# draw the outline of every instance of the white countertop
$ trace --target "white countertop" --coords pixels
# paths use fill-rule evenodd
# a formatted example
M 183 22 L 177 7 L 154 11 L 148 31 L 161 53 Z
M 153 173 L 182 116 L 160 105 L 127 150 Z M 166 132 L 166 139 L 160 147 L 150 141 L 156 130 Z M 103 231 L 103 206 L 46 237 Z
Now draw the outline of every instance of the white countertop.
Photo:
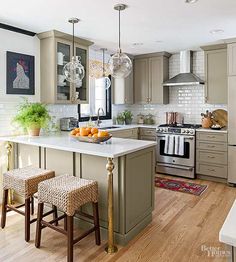
M 107 143 L 99 144 L 85 143 L 87 142 L 80 142 L 72 138 L 67 134 L 60 134 L 62 135 L 41 136 L 37 137 L 21 136 L 10 136 L 0 137 L 0 141 L 5 141 L 36 146 L 61 150 L 79 153 L 104 157 L 109 157 L 114 158 L 129 154 L 143 149 L 155 146 L 157 142 L 149 141 L 145 141 L 130 139 L 115 138 L 111 138 Z
M 195 130 L 198 132 L 209 132 L 224 133 L 228 133 L 228 132 L 227 128 L 223 128 L 219 130 L 215 130 L 210 128 L 199 128 Z
M 122 130 L 127 130 L 137 128 L 149 128 L 156 129 L 157 127 L 158 126 L 154 124 L 154 125 L 137 124 L 136 124 L 132 124 L 128 125 L 110 125 L 111 126 L 119 127 L 120 128 L 116 128 L 112 129 L 114 128 L 106 129 L 110 132 Z M 103 125 L 105 126 L 101 126 L 98 128 L 104 128 L 108 126 L 108 125 Z
M 236 222 L 235 224 L 236 218 L 236 199 L 230 210 L 219 233 L 219 241 L 226 244 L 236 247 Z

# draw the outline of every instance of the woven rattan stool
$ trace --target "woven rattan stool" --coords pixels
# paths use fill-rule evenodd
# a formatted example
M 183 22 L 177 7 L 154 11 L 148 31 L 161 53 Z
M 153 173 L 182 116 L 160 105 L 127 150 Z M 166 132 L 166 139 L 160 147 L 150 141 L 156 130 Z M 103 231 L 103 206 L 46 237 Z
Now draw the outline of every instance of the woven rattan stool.
M 49 227 L 67 236 L 67 261 L 72 262 L 73 260 L 73 245 L 89 234 L 95 231 L 95 236 L 96 244 L 100 246 L 100 229 L 99 225 L 98 202 L 98 186 L 97 182 L 89 180 L 81 179 L 73 176 L 67 175 L 62 175 L 46 181 L 40 182 L 38 189 L 38 215 L 35 245 L 38 249 L 40 247 L 41 237 L 41 230 L 45 227 Z M 86 203 L 92 203 L 93 207 L 93 216 L 88 215 L 80 212 L 80 215 L 84 215 L 88 217 L 94 221 L 94 226 L 89 230 L 85 232 L 80 236 L 74 240 L 73 229 L 73 218 L 78 209 Z M 48 222 L 44 221 L 42 218 L 44 203 L 48 203 L 54 205 L 59 209 L 65 213 L 58 218 L 57 217 L 57 221 L 64 218 L 64 229 L 58 227 L 51 224 L 56 220 Z
M 28 166 L 23 168 L 18 169 L 14 169 L 3 174 L 3 198 L 2 211 L 1 224 L 1 228 L 4 228 L 6 223 L 6 216 L 8 211 L 14 211 L 24 216 L 25 216 L 25 241 L 29 242 L 30 238 L 30 224 L 37 221 L 36 217 L 30 221 L 30 208 L 33 215 L 34 204 L 33 206 L 34 200 L 33 196 L 38 190 L 38 184 L 43 181 L 51 178 L 55 177 L 54 171 L 45 170 L 31 166 Z M 13 190 L 25 199 L 24 204 L 18 206 L 14 206 L 7 203 L 8 197 L 9 189 Z M 53 213 L 55 218 L 57 217 L 57 210 L 55 205 L 52 210 L 45 214 L 43 216 Z M 19 208 L 25 206 L 25 212 L 19 210 Z M 29 207 L 31 202 L 31 208 Z

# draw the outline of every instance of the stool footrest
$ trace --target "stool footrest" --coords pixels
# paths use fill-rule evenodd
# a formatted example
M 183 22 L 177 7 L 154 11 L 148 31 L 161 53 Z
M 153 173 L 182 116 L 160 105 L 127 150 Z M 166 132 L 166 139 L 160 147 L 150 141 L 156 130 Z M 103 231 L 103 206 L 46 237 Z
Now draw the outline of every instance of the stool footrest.
M 75 244 L 91 233 L 94 231 L 95 231 L 96 227 L 95 226 L 93 227 L 82 234 L 73 240 L 73 244 Z
M 49 222 L 47 222 L 43 220 L 42 219 L 41 224 L 42 224 L 44 229 L 44 227 L 48 227 L 56 231 L 65 235 L 67 235 L 67 231 L 66 231 L 63 229 L 53 225 Z
M 90 218 L 88 219 L 94 220 L 94 216 L 93 216 L 81 211 L 79 211 L 75 212 L 84 217 Z
M 7 204 L 6 207 L 8 208 L 7 212 L 12 211 L 14 211 L 24 216 L 25 216 L 25 212 L 20 210 L 18 210 L 18 208 Z

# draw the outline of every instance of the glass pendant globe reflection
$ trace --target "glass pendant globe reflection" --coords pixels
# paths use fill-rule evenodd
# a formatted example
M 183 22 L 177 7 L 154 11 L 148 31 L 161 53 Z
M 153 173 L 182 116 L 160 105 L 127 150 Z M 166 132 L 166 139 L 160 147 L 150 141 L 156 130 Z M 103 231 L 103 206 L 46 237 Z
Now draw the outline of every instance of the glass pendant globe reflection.
M 101 84 L 105 89 L 106 90 L 108 90 L 110 88 L 111 84 L 110 78 L 105 76 L 104 76 L 100 78 L 98 78 L 98 79 Z
M 66 64 L 63 69 L 63 73 L 65 76 L 66 80 L 72 83 L 77 83 L 83 79 L 85 75 L 85 70 L 83 66 L 80 61 L 79 57 L 77 56 L 73 56 L 72 59 L 72 61 Z
M 111 72 L 112 76 L 115 78 L 124 78 L 128 76 L 131 73 L 132 69 L 132 64 L 131 60 L 126 54 L 121 52 L 122 51 L 119 51 L 111 57 L 109 61 L 109 65 Z

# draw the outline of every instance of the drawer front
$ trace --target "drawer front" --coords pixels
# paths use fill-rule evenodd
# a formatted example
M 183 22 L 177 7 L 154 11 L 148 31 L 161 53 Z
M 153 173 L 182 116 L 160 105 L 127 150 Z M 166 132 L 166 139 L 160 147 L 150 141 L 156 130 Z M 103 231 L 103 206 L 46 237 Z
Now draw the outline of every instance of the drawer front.
M 127 138 L 138 139 L 138 129 L 134 128 L 136 129 L 121 130 L 117 131 L 112 131 L 111 133 L 113 137 L 122 138 Z
M 197 149 L 197 162 L 212 163 L 218 164 L 221 165 L 227 165 L 227 152 L 211 152 Z
M 156 136 L 151 136 L 147 135 L 149 136 L 141 135 L 140 138 L 140 140 L 155 141 L 156 141 Z
M 197 131 L 197 140 L 202 140 L 210 142 L 222 142 L 227 143 L 227 134 L 225 133 L 208 132 L 204 131 L 206 132 Z
M 198 149 L 202 149 L 216 151 L 220 151 L 227 152 L 227 144 L 225 143 L 208 143 L 205 141 L 201 141 L 197 140 L 196 143 L 197 150 Z
M 225 166 L 211 165 L 197 162 L 196 165 L 196 173 L 199 174 L 215 177 L 223 178 L 227 178 L 227 166 Z
M 156 136 L 156 129 L 154 128 L 140 128 L 140 135 L 143 136 Z

